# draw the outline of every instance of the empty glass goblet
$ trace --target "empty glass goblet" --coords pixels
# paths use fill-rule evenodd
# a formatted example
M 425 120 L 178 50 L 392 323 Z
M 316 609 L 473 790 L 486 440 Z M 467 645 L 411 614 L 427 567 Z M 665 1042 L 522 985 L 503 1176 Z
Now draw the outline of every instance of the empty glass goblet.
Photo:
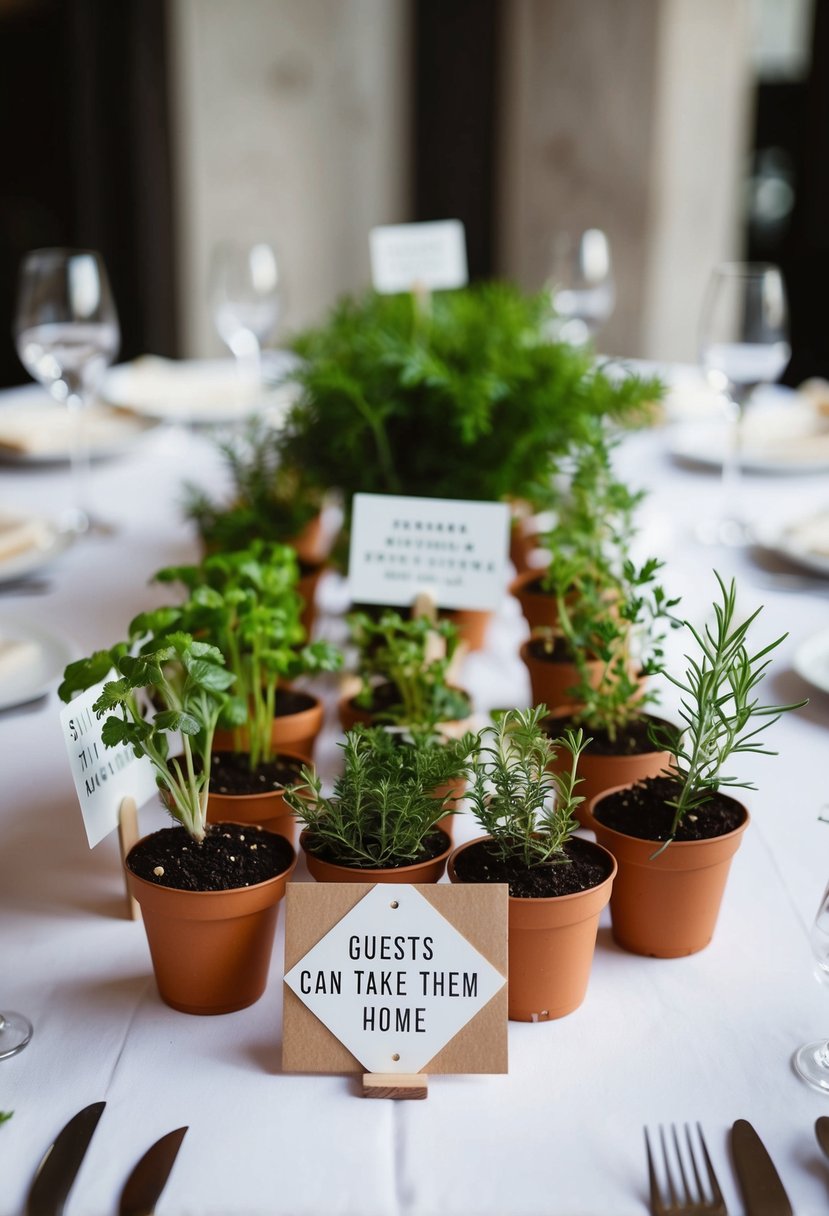
M 0 1012 L 0 1060 L 12 1056 L 23 1050 L 31 1039 L 33 1032 L 31 1022 L 21 1014 L 11 1011 Z
M 273 245 L 263 241 L 248 243 L 224 240 L 214 248 L 209 269 L 209 294 L 212 317 L 218 334 L 239 362 L 241 366 L 261 381 L 261 354 L 263 346 L 273 335 L 279 322 L 281 309 L 281 286 L 279 265 Z
M 601 229 L 591 228 L 577 234 L 562 231 L 553 241 L 551 273 L 547 284 L 555 315 L 551 327 L 551 335 L 555 340 L 581 346 L 592 340 L 611 315 L 615 305 L 615 286 L 608 238 Z
M 793 1061 L 796 1072 L 808 1084 L 813 1088 L 829 1095 L 829 1040 L 823 1039 L 803 1045 L 795 1054 Z M 810 935 L 810 943 L 817 965 L 815 973 L 820 982 L 829 985 L 829 885 L 822 896 Z

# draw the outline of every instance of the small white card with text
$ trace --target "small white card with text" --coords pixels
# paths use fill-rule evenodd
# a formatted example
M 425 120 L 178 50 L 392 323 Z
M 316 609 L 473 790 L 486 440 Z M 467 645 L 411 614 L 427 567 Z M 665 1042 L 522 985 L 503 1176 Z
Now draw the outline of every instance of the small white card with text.
M 440 608 L 495 610 L 501 603 L 506 585 L 510 522 L 508 505 L 500 503 L 386 495 L 360 494 L 354 495 L 349 558 L 349 587 L 353 602 L 410 606 L 419 594 L 428 594 Z
M 376 885 L 284 975 L 286 985 L 369 1072 L 404 1073 L 420 1071 L 505 985 L 505 978 L 475 947 L 411 885 Z
M 131 796 L 139 807 L 157 792 L 153 767 L 147 757 L 137 758 L 130 746 L 105 747 L 101 735 L 106 716 L 98 718 L 92 708 L 107 681 L 103 681 L 78 695 L 60 711 L 60 722 L 90 848 L 96 845 L 118 826 L 120 801 L 125 797 Z
M 458 220 L 441 221 L 383 226 L 372 229 L 369 238 L 372 281 L 377 293 L 388 294 L 411 291 L 416 287 L 432 290 L 444 290 L 464 287 L 468 281 L 468 273 L 464 225 Z

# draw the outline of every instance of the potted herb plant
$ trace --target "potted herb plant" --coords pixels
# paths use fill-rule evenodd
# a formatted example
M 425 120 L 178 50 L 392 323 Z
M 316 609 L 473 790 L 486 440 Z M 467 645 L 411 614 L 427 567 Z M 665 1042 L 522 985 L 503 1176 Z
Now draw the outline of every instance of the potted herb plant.
M 437 748 L 417 737 L 401 740 L 381 727 L 358 727 L 347 733 L 343 744 L 344 772 L 335 779 L 332 796 L 323 796 L 321 780 L 309 769 L 303 773 L 305 785 L 288 791 L 285 796 L 305 826 L 300 838 L 310 874 L 319 881 L 408 883 L 437 882 L 442 876 L 452 843 L 439 823 L 454 810 L 454 798 L 445 788 L 466 762 L 473 745 L 473 735 Z
M 305 633 L 299 621 L 299 602 L 295 592 L 296 559 L 290 548 L 258 541 L 248 549 L 209 557 L 199 565 L 164 569 L 155 577 L 161 581 L 180 581 L 188 588 L 189 598 L 177 609 L 164 609 L 137 617 L 130 627 L 132 638 L 140 637 L 148 628 L 154 636 L 167 613 L 174 612 L 173 627 L 181 623 L 219 648 L 235 678 L 234 696 L 228 699 L 220 719 L 226 728 L 215 735 L 213 761 L 214 782 L 207 813 L 211 820 L 228 818 L 260 824 L 294 839 L 294 819 L 284 800 L 284 789 L 297 780 L 322 723 L 322 704 L 315 696 L 282 686 L 295 678 L 338 669 L 343 657 L 329 642 L 304 643 Z
M 178 825 L 147 835 L 130 850 L 125 863 L 129 890 L 141 907 L 159 993 L 166 1003 L 187 1013 L 222 1014 L 251 1005 L 261 996 L 266 984 L 279 903 L 297 858 L 291 845 L 279 835 L 234 823 L 207 824 L 212 735 L 234 679 L 218 649 L 185 633 L 170 633 L 141 655 L 131 656 L 122 645 L 69 665 L 59 692 L 64 700 L 100 681 L 103 672 L 114 667 L 118 678 L 107 682 L 93 707 L 98 717 L 107 715 L 101 733 L 106 746 L 125 744 L 152 763 L 163 801 Z M 181 737 L 182 756 L 170 757 L 170 736 Z
M 364 612 L 352 613 L 348 618 L 350 637 L 357 650 L 357 675 L 360 685 L 358 691 L 343 698 L 340 703 L 340 721 L 346 731 L 358 723 L 366 725 L 376 723 L 435 730 L 439 725 L 458 734 L 459 725 L 471 715 L 470 695 L 448 683 L 448 675 L 458 644 L 457 631 L 449 621 L 432 622 L 426 615 L 407 619 L 394 610 L 386 609 L 376 619 Z
M 342 492 L 347 523 L 341 541 L 346 542 L 353 493 L 363 492 L 494 501 L 521 499 L 533 504 L 549 483 L 556 458 L 583 435 L 590 419 L 601 417 L 630 421 L 662 393 L 658 381 L 613 377 L 597 365 L 590 351 L 548 341 L 549 295 L 525 295 L 508 283 L 488 283 L 434 295 L 428 315 L 410 295 L 368 294 L 361 299 L 342 299 L 322 326 L 298 335 L 292 345 L 302 361 L 291 377 L 300 389 L 279 440 L 280 455 L 290 467 L 301 468 L 314 484 Z
M 721 599 L 713 605 L 715 622 L 700 631 L 685 622 L 697 649 L 683 678 L 666 675 L 681 692 L 681 732 L 654 729 L 655 741 L 671 755 L 664 774 L 601 795 L 592 802 L 590 813 L 597 838 L 617 859 L 619 871 L 611 901 L 612 933 L 621 946 L 636 953 L 660 957 L 678 957 L 702 950 L 712 938 L 732 858 L 750 819 L 746 807 L 724 791 L 733 788 L 754 788 L 750 782 L 726 775 L 725 766 L 731 756 L 743 754 L 769 754 L 758 737 L 784 713 L 800 705 L 760 705 L 755 691 L 767 673 L 771 655 L 786 634 L 752 653 L 747 638 L 760 608 L 741 624 L 735 623 L 736 587 L 733 579 L 728 588 L 717 573 Z
M 469 796 L 476 819 L 487 835 L 457 848 L 449 862 L 449 878 L 455 882 L 497 882 L 509 884 L 509 1017 L 514 1020 L 541 1021 L 564 1016 L 578 1007 L 585 997 L 601 911 L 607 904 L 616 868 L 613 858 L 602 846 L 575 837 L 574 811 L 580 800 L 575 793 L 578 761 L 585 743 L 581 733 L 568 732 L 559 740 L 552 741 L 543 728 L 545 705 L 525 710 L 508 710 L 498 716 L 494 725 L 482 733 Z M 568 772 L 550 771 L 558 748 L 566 749 L 571 761 Z
M 298 591 L 304 602 L 302 621 L 309 634 L 312 628 L 315 588 L 327 561 L 328 549 L 322 527 L 323 490 L 314 485 L 304 470 L 287 464 L 280 457 L 278 432 L 261 417 L 250 419 L 241 432 L 221 439 L 218 445 L 230 483 L 230 495 L 227 501 L 217 500 L 201 487 L 189 482 L 185 487 L 184 508 L 186 516 L 195 524 L 207 553 L 226 553 L 248 548 L 256 541 L 287 544 L 295 550 L 299 564 Z

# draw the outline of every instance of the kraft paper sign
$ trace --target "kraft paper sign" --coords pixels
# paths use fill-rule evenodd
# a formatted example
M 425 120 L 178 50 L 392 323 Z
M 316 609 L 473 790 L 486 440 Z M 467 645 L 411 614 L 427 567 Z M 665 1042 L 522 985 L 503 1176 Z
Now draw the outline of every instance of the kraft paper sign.
M 506 885 L 292 884 L 287 887 L 283 1043 L 284 1071 L 346 1073 L 498 1073 L 507 1072 L 507 921 L 508 889 Z
M 121 799 L 131 796 L 139 807 L 158 791 L 152 766 L 146 757 L 136 758 L 132 748 L 126 744 L 106 748 L 100 736 L 106 717 L 98 718 L 92 708 L 107 681 L 103 681 L 78 695 L 60 711 L 60 722 L 89 844 L 92 848 L 118 826 Z
M 372 280 L 375 291 L 384 294 L 407 292 L 415 289 L 440 290 L 460 288 L 468 283 L 468 273 L 464 225 L 458 220 L 441 221 L 376 227 L 370 233 L 369 239 Z
M 441 608 L 495 610 L 501 603 L 506 585 L 510 522 L 508 506 L 504 503 L 368 494 L 354 494 L 349 559 L 349 584 L 352 601 L 407 606 L 420 594 L 427 593 Z

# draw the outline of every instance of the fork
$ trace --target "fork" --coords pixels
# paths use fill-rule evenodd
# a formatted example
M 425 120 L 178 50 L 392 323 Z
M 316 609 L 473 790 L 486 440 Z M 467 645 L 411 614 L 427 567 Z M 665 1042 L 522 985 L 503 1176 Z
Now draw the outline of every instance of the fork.
M 727 1210 L 703 1136 L 701 1125 L 696 1123 L 697 1135 L 707 1174 L 709 1186 L 708 1190 L 704 1187 L 698 1162 L 699 1150 L 695 1149 L 690 1127 L 685 1123 L 685 1156 L 691 1163 L 694 1187 L 689 1184 L 689 1176 L 676 1126 L 672 1125 L 670 1130 L 673 1147 L 673 1155 L 670 1150 L 664 1127 L 660 1127 L 659 1132 L 667 1194 L 661 1190 L 654 1164 L 654 1157 L 647 1128 L 645 1134 L 650 1193 L 650 1207 L 652 1216 L 727 1216 Z M 677 1169 L 682 1187 L 677 1186 L 676 1175 Z M 676 1165 L 670 1164 L 672 1154 Z

